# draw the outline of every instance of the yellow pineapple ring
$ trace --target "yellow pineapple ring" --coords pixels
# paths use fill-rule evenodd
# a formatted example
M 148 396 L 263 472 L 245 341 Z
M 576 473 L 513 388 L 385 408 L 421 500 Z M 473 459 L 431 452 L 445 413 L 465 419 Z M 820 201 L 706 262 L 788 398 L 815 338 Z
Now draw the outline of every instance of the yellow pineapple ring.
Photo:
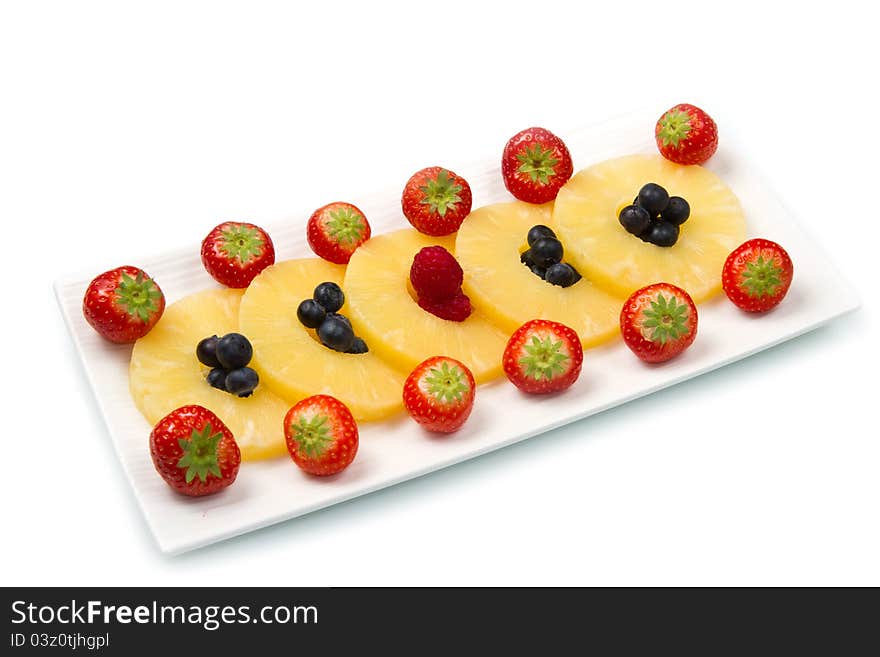
M 283 420 L 289 406 L 267 388 L 261 376 L 261 383 L 250 397 L 240 398 L 211 387 L 205 379 L 208 369 L 200 364 L 196 356 L 196 347 L 200 340 L 213 334 L 222 335 L 239 330 L 239 307 L 243 291 L 230 289 L 211 289 L 184 298 L 168 306 L 160 320 L 150 332 L 134 344 L 129 371 L 130 390 L 137 407 L 151 424 L 155 424 L 171 411 L 184 405 L 198 404 L 214 412 L 231 429 L 245 461 L 274 457 L 287 453 L 283 430 Z
M 532 319 L 547 319 L 563 323 L 576 331 L 585 347 L 594 346 L 619 334 L 619 314 L 623 301 L 601 290 L 585 277 L 569 288 L 551 285 L 534 274 L 520 261 L 520 255 L 527 247 L 526 237 L 530 228 L 538 224 L 550 225 L 553 204 L 535 205 L 517 201 L 486 206 L 473 211 L 465 220 L 458 232 L 455 253 L 465 272 L 464 287 L 476 306 L 501 327 L 510 332 Z
M 698 303 L 721 291 L 721 273 L 726 256 L 746 238 L 746 222 L 739 201 L 730 189 L 713 173 L 699 166 L 683 166 L 672 163 L 657 155 L 630 155 L 606 161 L 583 170 L 570 179 L 559 191 L 552 216 L 553 226 L 564 245 L 566 256 L 581 273 L 609 291 L 625 296 L 646 285 L 658 282 L 666 282 L 684 288 Z M 683 197 L 690 204 L 691 216 L 683 225 L 677 243 L 671 247 L 660 247 L 647 243 L 626 232 L 617 219 L 619 210 L 632 202 L 642 186 L 650 181 L 665 187 L 670 195 Z
M 306 328 L 298 321 L 296 310 L 301 301 L 312 297 L 315 287 L 322 282 L 332 282 L 342 285 L 345 268 L 317 258 L 307 258 L 276 263 L 259 274 L 249 286 L 242 300 L 239 325 L 242 333 L 250 339 L 254 347 L 254 361 L 261 376 L 272 390 L 292 404 L 312 395 L 325 394 L 335 397 L 348 406 L 356 420 L 376 420 L 385 418 L 402 408 L 402 391 L 404 376 L 379 358 L 371 341 L 349 310 L 348 301 L 339 312 L 350 319 L 356 334 L 364 338 L 370 350 L 364 354 L 347 354 L 334 351 L 321 344 L 314 331 Z
M 353 322 L 369 345 L 390 362 L 408 372 L 425 359 L 440 355 L 456 359 L 467 365 L 479 383 L 500 376 L 502 357 L 508 335 L 492 324 L 478 309 L 463 322 L 443 320 L 422 309 L 410 294 L 409 273 L 414 256 L 421 248 L 434 245 L 444 246 L 449 252 L 454 252 L 454 237 L 428 237 L 410 228 L 373 237 L 356 250 L 346 270 L 344 287 Z

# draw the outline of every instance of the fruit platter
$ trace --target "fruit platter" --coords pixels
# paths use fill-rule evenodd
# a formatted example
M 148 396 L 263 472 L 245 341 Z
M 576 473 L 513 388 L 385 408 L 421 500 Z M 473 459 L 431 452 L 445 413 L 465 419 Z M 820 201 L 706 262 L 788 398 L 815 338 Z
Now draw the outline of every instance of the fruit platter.
M 520 131 L 483 160 L 428 166 L 383 192 L 303 210 L 271 225 L 222 220 L 192 249 L 56 281 L 56 296 L 123 467 L 156 541 L 163 552 L 182 552 L 314 511 L 442 468 L 578 420 L 733 362 L 820 326 L 858 306 L 858 299 L 817 244 L 804 234 L 740 149 L 733 130 L 693 105 L 681 104 L 664 111 L 628 115 L 588 128 L 552 131 L 537 126 Z

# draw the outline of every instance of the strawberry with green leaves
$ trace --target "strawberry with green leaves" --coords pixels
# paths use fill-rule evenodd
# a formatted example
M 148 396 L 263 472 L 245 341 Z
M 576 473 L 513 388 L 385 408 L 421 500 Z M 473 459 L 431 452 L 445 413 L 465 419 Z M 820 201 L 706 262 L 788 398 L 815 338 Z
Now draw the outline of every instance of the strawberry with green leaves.
M 476 385 L 473 375 L 467 366 L 455 359 L 442 356 L 426 359 L 412 371 L 404 383 L 403 392 L 404 405 L 412 418 L 427 430 L 442 433 L 451 433 L 460 429 L 469 416 L 474 404 Z
M 529 203 L 540 204 L 554 200 L 559 190 L 569 179 L 573 172 L 573 163 L 568 149 L 562 140 L 550 131 L 539 127 L 530 127 L 516 134 L 507 142 L 502 155 L 502 175 L 506 188 L 515 198 Z
M 718 144 L 718 132 L 716 123 L 705 111 L 691 104 L 683 103 L 668 109 L 658 120 L 655 127 L 655 139 L 661 155 L 672 162 L 685 165 L 703 164 L 716 152 Z
M 472 196 L 470 187 L 466 180 L 449 170 L 438 166 L 433 166 L 418 171 L 406 182 L 401 201 L 403 214 L 418 231 L 426 235 L 437 236 L 449 235 L 457 231 L 472 207 Z
M 509 380 L 522 391 L 537 394 L 557 392 L 569 388 L 578 378 L 582 369 L 583 357 L 583 349 L 577 333 L 566 325 L 548 320 L 536 319 L 525 323 L 515 331 L 509 340 L 503 354 L 503 368 Z
M 309 474 L 323 476 L 335 474 L 345 469 L 354 459 L 358 450 L 359 440 L 358 428 L 353 416 L 347 406 L 337 399 L 328 395 L 316 395 L 302 400 L 290 409 L 284 419 L 284 433 L 288 450 L 295 464 Z
M 347 264 L 355 250 L 371 237 L 371 228 L 363 212 L 354 205 L 344 202 L 334 202 L 317 209 L 309 218 L 307 226 L 307 241 L 316 255 L 335 264 Z
M 275 261 L 274 245 L 268 234 L 262 228 L 250 223 L 229 221 L 219 224 L 204 238 L 201 248 L 201 258 L 206 271 L 219 283 L 231 288 L 246 288 L 256 276 Z
M 174 491 L 189 496 L 202 496 L 216 493 L 232 484 L 237 477 L 241 460 L 240 450 L 230 430 L 213 412 L 202 406 L 190 405 L 174 410 L 158 422 L 151 432 L 149 442 L 151 456 L 156 470 Z
M 793 263 L 787 252 L 778 244 L 769 240 L 757 238 L 746 242 L 733 251 L 727 258 L 722 271 L 722 286 L 729 299 L 740 308 L 748 312 L 764 312 L 777 306 L 787 294 L 793 278 Z
M 152 278 L 141 269 L 131 266 L 122 266 L 101 274 L 91 281 L 85 292 L 83 300 L 83 314 L 88 323 L 104 338 L 115 343 L 128 343 L 133 342 L 147 334 L 163 314 L 165 306 L 165 298 L 163 292 Z
M 632 294 L 624 304 L 620 316 L 620 328 L 624 342 L 640 360 L 651 363 L 664 362 L 679 354 L 692 344 L 696 336 L 698 320 L 697 309 L 691 297 L 685 290 L 667 283 L 657 283 L 645 287 Z

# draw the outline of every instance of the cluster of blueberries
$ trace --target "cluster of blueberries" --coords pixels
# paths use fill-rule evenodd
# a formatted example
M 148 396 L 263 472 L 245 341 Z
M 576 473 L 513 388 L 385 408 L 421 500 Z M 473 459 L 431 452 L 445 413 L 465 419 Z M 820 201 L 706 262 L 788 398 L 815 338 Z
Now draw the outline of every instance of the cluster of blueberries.
M 368 352 L 368 347 L 362 338 L 355 336 L 352 326 L 348 318 L 338 313 L 344 303 L 344 293 L 336 283 L 330 282 L 325 282 L 318 285 L 315 289 L 312 298 L 302 301 L 297 308 L 297 317 L 304 326 L 311 329 L 316 329 L 318 337 L 323 345 L 336 351 L 353 354 L 360 354 Z
M 205 338 L 198 343 L 196 353 L 198 360 L 206 366 L 212 368 L 206 377 L 209 384 L 213 387 L 241 397 L 249 397 L 260 382 L 256 371 L 247 366 L 250 362 L 253 355 L 252 345 L 246 337 L 238 333 L 230 333 L 220 337 L 216 335 Z
M 655 183 L 648 183 L 642 187 L 632 205 L 625 206 L 620 212 L 618 218 L 622 226 L 630 233 L 647 242 L 663 247 L 673 246 L 677 242 L 680 232 L 680 227 L 690 216 L 690 207 L 686 199 L 676 196 L 670 197 L 666 189 Z
M 521 254 L 520 261 L 535 274 L 547 282 L 562 287 L 569 287 L 579 281 L 582 277 L 572 265 L 562 262 L 563 254 L 563 246 L 552 229 L 543 225 L 534 225 L 527 234 L 528 249 Z

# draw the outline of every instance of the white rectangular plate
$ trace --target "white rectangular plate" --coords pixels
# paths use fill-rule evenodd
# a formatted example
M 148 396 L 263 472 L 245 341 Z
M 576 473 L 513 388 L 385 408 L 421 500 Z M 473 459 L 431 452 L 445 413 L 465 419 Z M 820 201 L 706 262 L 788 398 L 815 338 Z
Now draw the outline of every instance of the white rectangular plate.
M 480 387 L 474 411 L 463 429 L 449 439 L 433 440 L 405 416 L 382 423 L 362 424 L 359 457 L 342 475 L 326 479 L 305 476 L 286 458 L 243 465 L 236 484 L 218 496 L 190 500 L 173 493 L 154 471 L 146 441 L 151 428 L 135 407 L 128 391 L 128 366 L 131 347 L 108 344 L 89 327 L 81 315 L 82 296 L 92 274 L 56 281 L 57 298 L 120 459 L 148 523 L 162 551 L 172 553 L 186 551 L 291 518 L 428 473 L 577 420 L 714 369 L 790 339 L 858 307 L 858 298 L 819 247 L 800 230 L 784 207 L 743 158 L 724 143 L 708 166 L 730 185 L 745 207 L 749 235 L 766 237 L 784 244 L 796 266 L 795 280 L 785 302 L 765 317 L 750 317 L 722 298 L 701 305 L 699 338 L 683 355 L 659 367 L 642 365 L 620 341 L 587 352 L 582 376 L 575 386 L 559 396 L 528 398 L 504 380 Z M 608 158 L 635 152 L 655 152 L 651 129 L 655 116 L 628 116 L 564 135 L 578 168 Z M 200 263 L 198 247 L 138 263 L 160 282 L 169 303 L 213 284 Z M 502 185 L 498 158 L 455 169 L 472 184 L 475 206 L 511 199 Z M 375 197 L 352 199 L 367 213 L 375 234 L 406 226 L 399 207 L 399 188 Z M 280 259 L 312 255 L 305 242 L 305 212 L 268 228 Z

